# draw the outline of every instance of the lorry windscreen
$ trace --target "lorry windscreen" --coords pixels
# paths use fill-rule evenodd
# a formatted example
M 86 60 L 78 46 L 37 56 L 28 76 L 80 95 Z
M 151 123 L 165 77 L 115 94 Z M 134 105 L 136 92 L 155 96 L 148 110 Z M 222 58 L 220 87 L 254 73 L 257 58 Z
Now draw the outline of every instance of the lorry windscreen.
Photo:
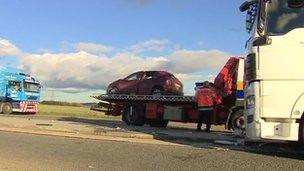
M 24 90 L 27 92 L 39 92 L 40 90 L 40 85 L 39 84 L 29 83 L 25 82 L 24 85 Z
M 267 5 L 266 14 L 267 29 L 268 35 L 272 36 L 277 35 L 281 35 L 285 34 L 294 29 L 299 28 L 303 28 L 304 26 L 304 7 L 294 8 L 289 7 L 288 2 L 288 0 L 273 0 Z
M 13 90 L 20 91 L 21 89 L 20 82 L 16 81 L 9 81 L 9 87 Z

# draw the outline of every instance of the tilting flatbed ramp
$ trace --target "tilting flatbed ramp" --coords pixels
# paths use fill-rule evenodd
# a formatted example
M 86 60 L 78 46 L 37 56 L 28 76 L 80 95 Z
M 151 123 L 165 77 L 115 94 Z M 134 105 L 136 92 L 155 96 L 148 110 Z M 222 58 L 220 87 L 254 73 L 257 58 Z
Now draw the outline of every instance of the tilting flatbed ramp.
M 114 94 L 102 94 L 104 95 L 95 96 L 91 96 L 94 98 L 103 101 L 123 100 L 138 101 L 148 101 L 167 102 L 186 102 L 195 103 L 195 97 L 193 96 L 178 96 L 164 95 L 158 96 L 160 95 L 132 95 Z

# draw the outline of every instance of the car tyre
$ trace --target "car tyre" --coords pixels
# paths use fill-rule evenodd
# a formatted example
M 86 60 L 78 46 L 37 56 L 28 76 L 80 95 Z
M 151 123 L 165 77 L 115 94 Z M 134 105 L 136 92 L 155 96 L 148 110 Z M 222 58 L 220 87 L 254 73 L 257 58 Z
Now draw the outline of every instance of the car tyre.
M 3 103 L 2 108 L 2 113 L 7 114 L 11 114 L 12 112 L 12 104 L 8 102 L 4 102 L 6 103 Z

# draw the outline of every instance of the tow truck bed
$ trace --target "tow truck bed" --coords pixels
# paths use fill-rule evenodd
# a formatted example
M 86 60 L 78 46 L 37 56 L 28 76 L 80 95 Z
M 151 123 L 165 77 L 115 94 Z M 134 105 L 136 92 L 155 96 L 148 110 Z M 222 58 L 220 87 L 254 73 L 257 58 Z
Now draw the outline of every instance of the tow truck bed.
M 151 95 L 132 95 L 114 94 L 102 94 L 104 95 L 95 96 L 91 96 L 94 98 L 103 101 L 112 102 L 123 101 L 127 100 L 128 101 L 145 101 L 162 102 L 183 102 L 196 103 L 195 98 L 194 96 L 175 96 L 163 95 L 159 96 Z

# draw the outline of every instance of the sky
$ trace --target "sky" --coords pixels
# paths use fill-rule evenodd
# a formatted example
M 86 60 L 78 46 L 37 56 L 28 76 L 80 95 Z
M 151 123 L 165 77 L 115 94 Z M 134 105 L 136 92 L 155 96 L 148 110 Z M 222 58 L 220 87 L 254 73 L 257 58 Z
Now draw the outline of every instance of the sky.
M 193 94 L 194 82 L 207 80 L 212 81 L 229 56 L 240 56 L 244 54 L 246 41 L 248 36 L 245 30 L 245 14 L 238 11 L 238 7 L 244 0 L 130 0 L 63 0 L 59 1 L 49 0 L 1 0 L 0 13 L 0 66 L 7 66 L 20 68 L 38 78 L 43 85 L 42 100 L 51 100 L 81 102 L 88 102 L 95 101 L 89 95 L 104 93 L 108 84 L 118 79 L 140 70 L 166 70 L 174 74 L 183 82 L 185 94 Z

